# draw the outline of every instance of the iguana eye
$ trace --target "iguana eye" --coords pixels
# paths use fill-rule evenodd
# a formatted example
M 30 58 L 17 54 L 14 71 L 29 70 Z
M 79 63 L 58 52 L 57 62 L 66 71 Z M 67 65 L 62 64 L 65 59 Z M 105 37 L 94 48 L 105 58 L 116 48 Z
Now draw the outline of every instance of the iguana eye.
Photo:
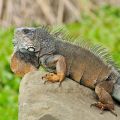
M 33 47 L 29 47 L 27 50 L 31 52 L 35 52 L 35 48 Z
M 31 31 L 29 29 L 23 29 L 24 34 L 27 34 Z

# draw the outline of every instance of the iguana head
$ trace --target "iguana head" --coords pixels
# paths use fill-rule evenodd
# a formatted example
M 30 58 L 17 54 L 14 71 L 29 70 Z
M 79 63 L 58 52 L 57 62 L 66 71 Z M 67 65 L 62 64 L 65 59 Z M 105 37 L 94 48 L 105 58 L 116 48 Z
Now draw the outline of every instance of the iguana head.
M 54 51 L 54 45 L 53 38 L 48 31 L 41 27 L 42 28 L 29 28 L 25 27 L 27 28 L 17 28 L 14 33 L 14 37 L 13 41 L 14 47 L 14 51 L 11 60 L 11 68 L 13 72 L 20 76 L 22 76 L 26 73 L 36 69 L 39 68 L 40 64 L 39 58 L 44 55 L 52 51 Z

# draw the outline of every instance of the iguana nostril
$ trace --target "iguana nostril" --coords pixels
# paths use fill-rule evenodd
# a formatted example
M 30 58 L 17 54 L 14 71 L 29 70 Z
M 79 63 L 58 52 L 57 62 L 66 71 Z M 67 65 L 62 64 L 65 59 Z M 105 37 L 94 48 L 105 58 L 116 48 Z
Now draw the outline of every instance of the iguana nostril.
M 24 28 L 16 28 L 15 31 L 16 34 L 21 32 L 23 29 Z

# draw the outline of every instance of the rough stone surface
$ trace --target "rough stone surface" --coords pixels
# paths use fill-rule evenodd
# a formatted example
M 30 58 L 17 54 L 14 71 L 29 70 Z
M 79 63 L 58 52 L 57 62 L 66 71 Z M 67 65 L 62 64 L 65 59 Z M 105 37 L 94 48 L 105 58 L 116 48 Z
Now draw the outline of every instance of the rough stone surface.
M 29 73 L 28 73 L 29 74 L 25 75 L 21 82 L 20 86 L 19 105 L 19 120 L 120 120 L 120 106 L 116 105 L 115 104 L 115 109 L 118 115 L 118 117 L 116 117 L 112 114 L 110 112 L 106 111 L 102 114 L 100 114 L 100 110 L 98 108 L 94 107 L 90 108 L 90 104 L 95 103 L 96 99 L 94 91 L 90 90 L 90 89 L 78 84 L 78 83 L 67 78 L 66 79 L 62 84 L 60 88 L 58 83 L 48 83 L 44 84 L 44 81 L 40 78 L 44 75 L 40 71 Z

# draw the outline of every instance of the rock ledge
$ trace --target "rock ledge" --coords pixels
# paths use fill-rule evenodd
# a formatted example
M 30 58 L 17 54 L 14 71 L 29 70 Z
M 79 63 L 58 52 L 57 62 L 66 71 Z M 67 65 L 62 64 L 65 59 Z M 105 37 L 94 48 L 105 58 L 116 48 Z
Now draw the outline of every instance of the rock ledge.
M 51 84 L 51 83 L 44 84 L 44 81 L 40 78 L 46 73 L 40 73 L 40 71 L 36 71 L 38 72 L 33 72 L 26 74 L 22 80 L 20 85 L 19 104 L 19 120 L 82 120 L 120 120 L 120 106 L 115 106 L 116 111 L 118 115 L 118 117 L 116 117 L 112 114 L 109 112 L 105 112 L 104 114 L 100 115 L 100 110 L 94 107 L 90 108 L 90 104 L 96 102 L 94 91 L 90 90 L 90 89 L 78 84 L 78 83 L 67 78 L 65 78 L 67 79 L 63 82 L 61 87 L 59 87 L 58 83 Z

